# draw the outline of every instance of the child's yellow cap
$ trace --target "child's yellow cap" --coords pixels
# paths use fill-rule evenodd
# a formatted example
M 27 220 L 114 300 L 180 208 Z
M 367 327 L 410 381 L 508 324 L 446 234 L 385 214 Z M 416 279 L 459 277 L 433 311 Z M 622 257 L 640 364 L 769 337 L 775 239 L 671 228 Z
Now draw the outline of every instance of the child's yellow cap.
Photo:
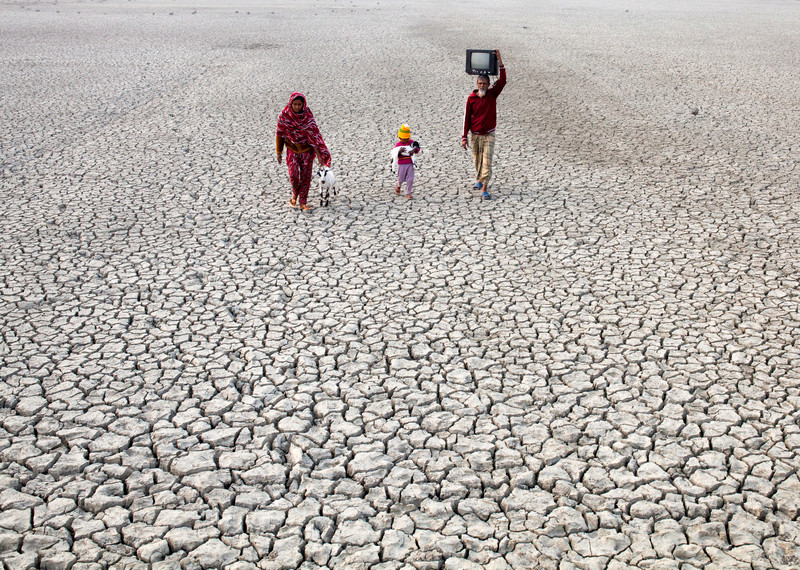
M 411 130 L 410 132 L 410 127 L 406 124 L 402 124 L 398 132 L 398 137 L 401 139 L 406 139 L 410 138 Z

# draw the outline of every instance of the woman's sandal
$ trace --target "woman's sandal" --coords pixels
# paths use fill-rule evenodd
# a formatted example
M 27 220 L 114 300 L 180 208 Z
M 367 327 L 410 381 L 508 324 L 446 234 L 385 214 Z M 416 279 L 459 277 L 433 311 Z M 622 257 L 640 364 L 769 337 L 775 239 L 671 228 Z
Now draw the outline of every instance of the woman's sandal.
M 297 206 L 297 202 L 295 197 L 292 197 L 289 203 L 291 207 L 295 207 Z
M 307 211 L 306 212 L 314 210 L 313 209 L 313 207 L 307 204 L 302 204 L 298 207 L 303 211 Z

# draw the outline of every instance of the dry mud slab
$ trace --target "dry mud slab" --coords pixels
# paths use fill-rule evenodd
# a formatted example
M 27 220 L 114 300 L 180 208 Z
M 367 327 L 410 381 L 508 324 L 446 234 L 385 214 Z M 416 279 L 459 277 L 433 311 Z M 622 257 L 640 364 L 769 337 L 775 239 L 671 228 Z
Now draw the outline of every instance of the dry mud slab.
M 800 564 L 800 432 L 798 84 L 800 2 L 538 2 L 301 1 L 272 3 L 130 2 L 0 2 L 0 558 L 5 568 L 445 568 L 797 568 Z M 342 193 L 332 207 L 305 214 L 289 208 L 287 171 L 273 160 L 276 115 L 295 89 L 306 93 L 332 151 Z M 469 158 L 458 148 L 463 104 L 473 81 L 462 73 L 466 47 L 501 47 L 510 81 L 500 100 L 494 200 L 482 203 L 473 192 Z M 424 149 L 413 202 L 395 198 L 387 160 L 400 122 L 408 122 Z

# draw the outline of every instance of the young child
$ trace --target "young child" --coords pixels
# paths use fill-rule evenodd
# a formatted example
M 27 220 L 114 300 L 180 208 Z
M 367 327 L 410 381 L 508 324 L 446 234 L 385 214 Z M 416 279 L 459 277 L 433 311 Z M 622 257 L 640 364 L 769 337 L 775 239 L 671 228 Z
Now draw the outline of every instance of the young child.
M 398 179 L 395 191 L 397 195 L 401 195 L 401 186 L 405 181 L 406 185 L 406 199 L 412 200 L 412 190 L 414 178 L 415 166 L 413 156 L 421 151 L 418 144 L 410 139 L 410 129 L 408 125 L 402 124 L 398 132 L 399 141 L 395 146 L 393 155 L 396 159 L 398 169 Z M 397 147 L 409 147 L 401 149 Z

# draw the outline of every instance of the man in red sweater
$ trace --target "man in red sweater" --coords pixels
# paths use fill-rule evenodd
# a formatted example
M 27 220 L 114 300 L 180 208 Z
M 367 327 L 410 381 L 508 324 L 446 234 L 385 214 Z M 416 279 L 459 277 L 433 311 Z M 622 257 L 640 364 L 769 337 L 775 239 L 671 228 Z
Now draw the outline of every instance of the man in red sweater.
M 496 115 L 496 108 L 497 98 L 506 84 L 506 71 L 499 50 L 495 50 L 499 66 L 499 79 L 490 89 L 488 75 L 480 75 L 477 80 L 477 88 L 468 96 L 461 145 L 464 150 L 468 145 L 467 134 L 471 133 L 472 150 L 477 174 L 477 180 L 473 188 L 482 191 L 482 198 L 488 200 L 491 196 L 488 191 L 489 184 L 492 174 L 492 160 L 495 141 Z

